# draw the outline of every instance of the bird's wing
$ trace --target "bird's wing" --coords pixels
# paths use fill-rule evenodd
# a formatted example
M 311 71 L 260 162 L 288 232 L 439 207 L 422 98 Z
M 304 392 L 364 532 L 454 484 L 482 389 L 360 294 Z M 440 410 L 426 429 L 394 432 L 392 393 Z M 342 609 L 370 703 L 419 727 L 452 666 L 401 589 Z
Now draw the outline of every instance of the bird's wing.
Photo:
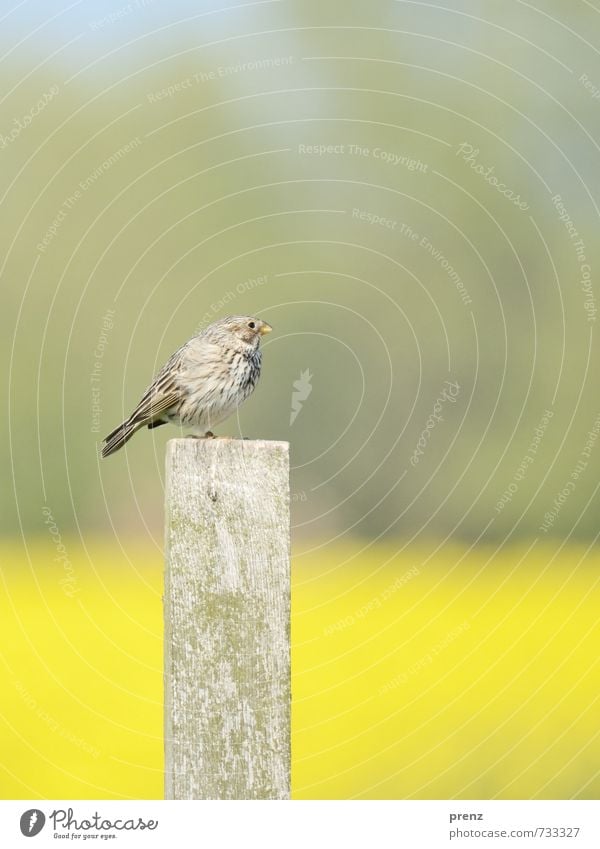
M 176 351 L 157 375 L 142 397 L 140 401 L 130 416 L 129 421 L 133 423 L 145 423 L 155 419 L 171 407 L 181 399 L 181 391 L 177 380 L 182 364 L 182 355 L 184 346 Z
M 148 396 L 144 396 L 131 415 L 130 421 L 137 423 L 144 423 L 153 421 L 159 416 L 174 405 L 181 397 L 178 392 L 172 392 L 165 394 L 157 393 Z

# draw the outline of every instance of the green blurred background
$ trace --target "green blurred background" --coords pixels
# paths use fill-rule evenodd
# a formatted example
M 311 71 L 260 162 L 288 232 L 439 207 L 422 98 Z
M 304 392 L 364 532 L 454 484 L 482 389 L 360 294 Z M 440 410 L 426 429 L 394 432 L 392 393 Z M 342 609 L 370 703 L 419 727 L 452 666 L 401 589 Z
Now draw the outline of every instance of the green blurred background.
M 600 746 L 594 708 L 600 683 L 597 666 L 598 352 L 595 341 L 600 107 L 600 13 L 591 4 L 456 2 L 447 7 L 417 2 L 244 2 L 30 2 L 2 13 L 1 30 L 0 182 L 3 384 L 8 409 L 1 456 L 3 725 L 0 791 L 5 797 L 161 797 L 161 568 L 164 441 L 178 433 L 171 427 L 138 434 L 120 454 L 100 463 L 98 441 L 128 413 L 159 366 L 176 347 L 212 320 L 230 313 L 254 314 L 271 322 L 260 389 L 219 433 L 289 440 L 292 444 L 294 721 L 294 793 L 297 798 L 598 797 Z

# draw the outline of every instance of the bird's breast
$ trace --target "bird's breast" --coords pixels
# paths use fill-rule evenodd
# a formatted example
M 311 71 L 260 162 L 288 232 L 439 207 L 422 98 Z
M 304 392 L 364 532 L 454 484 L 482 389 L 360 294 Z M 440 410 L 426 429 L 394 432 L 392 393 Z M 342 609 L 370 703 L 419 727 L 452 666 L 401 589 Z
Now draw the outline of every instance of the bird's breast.
M 211 427 L 226 419 L 252 393 L 260 374 L 261 360 L 260 351 L 252 352 L 250 356 L 245 352 L 231 350 L 214 359 L 209 368 L 207 361 L 190 363 L 184 373 L 180 377 L 182 400 L 174 414 L 181 423 Z

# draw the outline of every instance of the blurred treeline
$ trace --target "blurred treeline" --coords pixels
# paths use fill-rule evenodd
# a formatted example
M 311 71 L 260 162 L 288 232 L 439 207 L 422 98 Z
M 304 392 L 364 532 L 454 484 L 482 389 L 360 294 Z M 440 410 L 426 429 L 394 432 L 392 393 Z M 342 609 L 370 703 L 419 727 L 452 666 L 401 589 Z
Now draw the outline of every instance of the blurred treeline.
M 376 15 L 370 3 L 267 3 L 208 15 L 205 4 L 147 4 L 108 22 L 105 16 L 126 4 L 93 4 L 51 25 L 2 60 L 1 136 L 24 126 L 0 151 L 2 324 L 7 433 L 2 445 L 2 517 L 6 533 L 43 531 L 42 506 L 49 506 L 61 531 L 161 534 L 164 441 L 177 433 L 172 427 L 138 434 L 123 452 L 100 464 L 97 443 L 130 409 L 165 358 L 203 324 L 227 313 L 257 314 L 272 323 L 260 388 L 221 433 L 292 441 L 295 536 L 381 535 L 509 539 L 536 536 L 559 493 L 574 480 L 546 534 L 593 538 L 600 447 L 585 453 L 586 468 L 572 478 L 600 410 L 594 324 L 581 283 L 583 264 L 598 269 L 598 151 L 600 104 L 580 78 L 597 79 L 592 52 L 550 19 L 525 8 L 486 3 L 457 5 L 455 15 L 416 4 L 389 4 Z M 307 369 L 312 389 L 290 427 L 293 385 Z M 554 414 L 520 481 L 517 473 L 546 409 Z M 559 194 L 583 244 L 585 264 L 552 199 Z M 580 32 L 597 21 L 591 7 L 569 11 Z M 53 85 L 59 91 L 26 126 L 23 117 Z M 492 173 L 526 204 L 523 210 L 488 180 Z M 446 380 L 460 386 L 455 399 L 439 401 Z M 457 150 L 462 143 L 477 152 L 469 163 Z M 517 488 L 499 512 L 496 505 L 511 484 Z M 13 19 L 4 37 L 12 45 L 19 28 Z M 545 3 L 546 14 L 560 17 L 561 3 Z

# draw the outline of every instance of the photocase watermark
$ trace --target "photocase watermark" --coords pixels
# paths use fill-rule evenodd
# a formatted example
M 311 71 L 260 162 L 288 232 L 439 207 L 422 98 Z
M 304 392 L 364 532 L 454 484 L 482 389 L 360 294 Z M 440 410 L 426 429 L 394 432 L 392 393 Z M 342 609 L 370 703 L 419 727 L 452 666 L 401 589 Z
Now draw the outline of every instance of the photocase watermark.
M 305 502 L 308 500 L 308 496 L 305 490 L 300 490 L 291 493 L 290 499 L 292 503 Z
M 44 253 L 52 242 L 70 213 L 84 195 L 97 181 L 103 175 L 126 155 L 141 145 L 143 140 L 139 137 L 135 137 L 112 154 L 80 182 L 74 192 L 66 197 L 59 208 L 53 221 L 36 247 L 39 253 Z
M 407 683 L 411 677 L 417 675 L 432 664 L 436 658 L 471 627 L 470 623 L 466 619 L 448 632 L 441 640 L 437 642 L 424 654 L 417 659 L 417 660 L 380 687 L 379 692 L 380 696 L 388 693 Z
M 477 174 L 483 177 L 486 183 L 494 188 L 498 192 L 509 200 L 518 208 L 523 211 L 529 210 L 529 204 L 521 199 L 519 194 L 517 194 L 504 183 L 499 180 L 494 173 L 495 169 L 494 165 L 487 167 L 479 163 L 477 158 L 481 150 L 466 142 L 462 142 L 458 147 L 456 152 L 456 156 L 460 156 L 464 162 Z
M 593 99 L 600 99 L 600 87 L 596 84 L 591 81 L 587 74 L 583 73 L 579 78 L 579 82 L 588 92 Z
M 461 278 L 442 252 L 434 246 L 428 236 L 422 235 L 406 223 L 400 223 L 398 233 L 417 245 L 428 253 L 440 266 L 448 276 L 454 285 L 464 305 L 467 306 L 471 304 L 472 300 Z
M 351 212 L 353 218 L 370 225 L 380 226 L 391 230 L 395 230 L 398 224 L 396 220 L 388 218 L 366 210 L 362 210 L 358 208 L 353 208 Z
M 597 308 L 592 283 L 592 273 L 591 266 L 587 258 L 587 252 L 585 244 L 563 202 L 560 194 L 555 194 L 552 198 L 552 203 L 558 214 L 559 219 L 564 225 L 568 233 L 575 252 L 576 258 L 580 271 L 580 287 L 584 294 L 584 308 L 587 314 L 588 323 L 594 323 L 597 315 Z
M 553 526 L 564 505 L 575 490 L 578 481 L 586 471 L 591 454 L 596 444 L 600 430 L 600 413 L 598 413 L 591 430 L 587 434 L 586 441 L 581 451 L 577 462 L 571 471 L 568 479 L 553 500 L 552 508 L 545 512 L 543 521 L 539 528 L 543 533 L 547 533 Z
M 228 65 L 222 65 L 204 71 L 200 71 L 181 79 L 162 88 L 146 94 L 147 102 L 153 103 L 172 98 L 181 93 L 196 86 L 239 74 L 274 69 L 293 64 L 297 60 L 292 55 L 259 58 L 245 62 Z
M 115 23 L 124 18 L 138 11 L 153 5 L 158 0 L 134 0 L 100 18 L 90 21 L 88 25 L 91 30 L 100 30 Z
M 116 314 L 115 310 L 110 308 L 106 310 L 102 320 L 101 328 L 93 354 L 94 360 L 93 366 L 90 376 L 91 406 L 91 433 L 99 433 L 101 428 L 100 424 L 102 411 L 101 402 L 101 381 L 104 355 L 109 339 L 110 332 L 114 326 L 114 318 Z
M 96 758 L 101 757 L 101 751 L 76 735 L 63 725 L 43 708 L 20 680 L 15 680 L 15 687 L 25 705 L 36 715 L 38 719 L 48 727 L 51 731 L 78 748 Z
M 302 409 L 305 402 L 311 394 L 313 388 L 311 382 L 313 376 L 308 368 L 300 372 L 300 377 L 293 382 L 293 388 L 291 400 L 290 423 L 291 427 Z
M 328 156 L 356 156 L 376 159 L 394 167 L 405 168 L 410 171 L 416 171 L 422 173 L 427 173 L 429 165 L 408 155 L 386 150 L 380 147 L 370 148 L 370 147 L 344 143 L 340 144 L 318 143 L 305 144 L 299 143 L 298 148 L 298 154 L 321 157 Z
M 158 820 L 129 817 L 124 813 L 113 821 L 102 816 L 98 811 L 77 820 L 75 816 L 73 807 L 66 809 L 56 809 L 48 815 L 48 821 L 52 823 L 54 837 L 87 840 L 97 838 L 103 839 L 116 838 L 118 834 L 111 833 L 123 831 L 127 833 L 134 831 L 155 830 L 159 824 Z M 59 825 L 63 832 L 59 833 Z
M 80 590 L 73 566 L 68 556 L 67 550 L 62 541 L 62 538 L 50 508 L 45 505 L 42 509 L 42 513 L 46 525 L 54 543 L 56 550 L 57 556 L 53 558 L 54 562 L 62 563 L 63 568 L 65 575 L 59 579 L 59 584 L 64 592 L 69 598 L 73 598 Z
M 0 149 L 5 149 L 20 137 L 23 131 L 27 129 L 33 122 L 36 117 L 46 108 L 59 93 L 59 85 L 55 84 L 50 87 L 48 91 L 43 93 L 36 103 L 22 116 L 13 119 L 13 128 L 6 134 L 0 133 Z
M 538 424 L 534 430 L 534 434 L 526 452 L 515 471 L 511 482 L 496 503 L 495 508 L 496 512 L 500 513 L 518 491 L 520 482 L 524 479 L 530 466 L 534 462 L 537 452 L 550 421 L 554 414 L 552 410 L 545 410 Z
M 397 592 L 414 578 L 420 574 L 418 567 L 414 566 L 399 576 L 387 587 L 381 592 L 352 613 L 325 628 L 323 633 L 328 636 L 336 632 L 343 631 L 365 617 L 374 610 L 379 609 Z
M 210 308 L 205 312 L 196 328 L 195 333 L 198 333 L 215 320 L 216 317 L 223 311 L 224 307 L 236 300 L 240 296 L 246 293 L 263 286 L 268 283 L 268 275 L 265 274 L 254 277 L 250 277 L 243 281 L 241 281 L 232 289 L 226 291 L 220 299 L 210 305 Z
M 434 403 L 433 409 L 427 420 L 418 440 L 417 444 L 410 458 L 410 462 L 413 467 L 418 464 L 431 438 L 431 434 L 438 423 L 444 421 L 442 414 L 444 406 L 447 402 L 456 403 L 456 399 L 460 391 L 460 386 L 458 382 L 446 380 L 439 394 Z

